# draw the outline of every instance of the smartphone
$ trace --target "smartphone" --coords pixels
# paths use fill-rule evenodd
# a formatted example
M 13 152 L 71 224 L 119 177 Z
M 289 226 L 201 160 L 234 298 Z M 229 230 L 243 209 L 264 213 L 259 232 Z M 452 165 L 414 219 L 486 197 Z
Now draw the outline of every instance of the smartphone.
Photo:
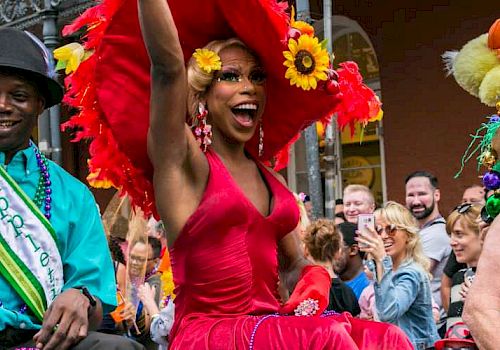
M 370 234 L 368 230 L 368 227 L 375 231 L 375 219 L 374 214 L 359 214 L 358 219 L 358 227 L 359 235 L 361 236 L 368 235 Z M 361 243 L 357 243 L 359 247 L 363 248 L 367 246 Z

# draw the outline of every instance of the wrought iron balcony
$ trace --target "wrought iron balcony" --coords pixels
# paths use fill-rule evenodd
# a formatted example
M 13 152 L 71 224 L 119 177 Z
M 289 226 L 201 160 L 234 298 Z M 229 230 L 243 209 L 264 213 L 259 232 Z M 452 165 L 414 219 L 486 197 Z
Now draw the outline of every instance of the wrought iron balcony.
M 26 29 L 43 22 L 45 16 L 49 15 L 53 16 L 55 15 L 60 19 L 71 19 L 83 12 L 87 8 L 94 5 L 97 1 L 93 0 L 0 0 L 0 27 L 5 26 L 10 26 L 22 29 Z

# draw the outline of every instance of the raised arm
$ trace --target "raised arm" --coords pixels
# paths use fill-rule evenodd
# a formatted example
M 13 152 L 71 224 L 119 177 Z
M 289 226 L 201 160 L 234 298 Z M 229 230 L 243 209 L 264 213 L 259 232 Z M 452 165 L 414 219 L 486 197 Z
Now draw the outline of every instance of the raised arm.
M 150 112 L 150 125 L 148 137 L 148 152 L 156 172 L 166 166 L 179 166 L 185 162 L 187 151 L 187 140 L 185 129 L 187 86 L 183 53 L 180 45 L 177 30 L 170 9 L 166 0 L 138 0 L 139 18 L 144 40 L 151 62 L 151 89 Z
M 148 135 L 148 153 L 154 168 L 154 176 L 153 181 L 158 211 L 167 228 L 168 244 L 171 246 L 190 215 L 195 211 L 202 196 L 208 176 L 208 164 L 186 123 L 188 86 L 183 54 L 175 24 L 170 9 L 166 0 L 138 0 L 139 18 L 143 36 L 151 62 L 151 80 L 150 125 Z M 175 198 L 176 205 L 172 205 L 172 198 Z

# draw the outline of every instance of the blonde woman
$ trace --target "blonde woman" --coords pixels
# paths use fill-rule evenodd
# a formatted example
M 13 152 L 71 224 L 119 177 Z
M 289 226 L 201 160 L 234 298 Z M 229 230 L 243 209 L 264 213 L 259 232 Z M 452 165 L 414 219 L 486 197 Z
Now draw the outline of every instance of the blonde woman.
M 417 223 L 411 213 L 403 206 L 395 202 L 388 202 L 385 206 L 375 212 L 376 230 L 368 229 L 369 234 L 359 235 L 356 239 L 360 244 L 362 251 L 366 252 L 371 259 L 367 265 L 374 274 L 375 302 L 379 319 L 384 322 L 392 323 L 400 327 L 408 336 L 416 349 L 425 349 L 433 346 L 439 338 L 432 312 L 432 300 L 429 275 L 430 262 L 423 254 Z
M 467 268 L 459 270 L 452 276 L 451 297 L 449 305 L 447 323 L 447 330 L 457 323 L 462 321 L 462 312 L 465 300 L 470 283 L 474 275 L 482 250 L 483 243 L 480 231 L 478 220 L 482 207 L 481 205 L 477 205 L 466 203 L 457 207 L 448 217 L 446 226 L 448 234 L 450 235 L 450 243 L 458 263 L 466 264 Z M 461 286 L 465 283 L 465 287 Z

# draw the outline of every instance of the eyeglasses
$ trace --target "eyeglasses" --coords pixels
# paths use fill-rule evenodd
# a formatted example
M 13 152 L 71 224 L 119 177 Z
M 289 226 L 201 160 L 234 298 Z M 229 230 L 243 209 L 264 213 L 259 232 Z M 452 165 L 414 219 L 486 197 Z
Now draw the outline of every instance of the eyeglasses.
M 389 224 L 391 225 L 386 225 L 385 227 L 378 225 L 375 230 L 376 230 L 377 234 L 380 235 L 384 232 L 391 237 L 395 235 L 397 228 L 398 227 L 394 224 Z
M 460 214 L 464 214 L 466 213 L 472 208 L 473 204 L 471 203 L 463 203 L 455 207 L 454 211 L 456 211 Z
M 155 257 L 149 258 L 142 257 L 136 256 L 131 255 L 130 257 L 130 261 L 135 261 L 141 263 L 143 263 L 147 261 L 151 261 L 156 259 Z
M 226 70 L 228 71 L 223 71 L 217 76 L 216 81 L 218 82 L 239 83 L 243 81 L 244 74 L 243 76 L 239 71 L 235 70 Z M 251 72 L 248 76 L 248 80 L 252 83 L 256 85 L 263 85 L 266 80 L 266 73 L 262 70 L 258 69 Z
M 481 211 L 480 216 L 482 221 L 487 224 L 491 224 L 493 222 L 494 218 L 495 217 L 490 216 L 486 208 L 486 206 L 484 206 Z

